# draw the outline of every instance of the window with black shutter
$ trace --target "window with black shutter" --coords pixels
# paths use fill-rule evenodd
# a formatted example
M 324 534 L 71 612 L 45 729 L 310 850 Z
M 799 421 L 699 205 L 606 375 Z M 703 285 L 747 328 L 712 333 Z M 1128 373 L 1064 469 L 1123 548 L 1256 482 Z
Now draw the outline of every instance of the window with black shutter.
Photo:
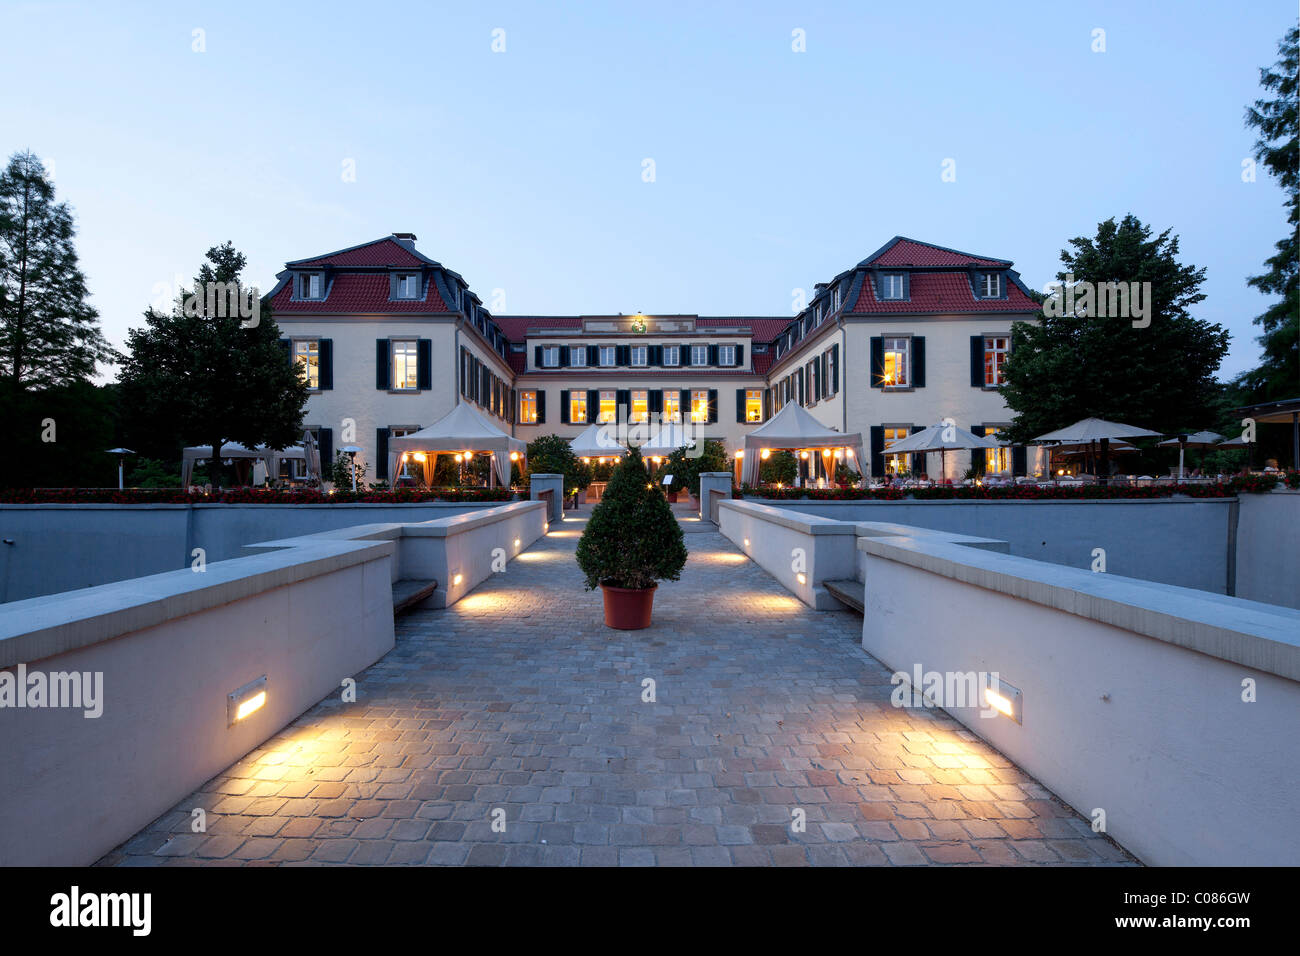
M 389 339 L 376 339 L 376 389 L 387 390 L 391 387 L 391 372 Z

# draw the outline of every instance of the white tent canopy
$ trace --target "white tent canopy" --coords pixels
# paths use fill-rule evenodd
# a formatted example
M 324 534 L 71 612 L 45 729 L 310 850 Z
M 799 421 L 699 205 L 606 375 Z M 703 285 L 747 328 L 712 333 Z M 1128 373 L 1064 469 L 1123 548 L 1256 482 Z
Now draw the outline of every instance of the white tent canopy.
M 906 437 L 890 443 L 884 448 L 885 454 L 940 452 L 945 459 L 941 468 L 941 473 L 946 473 L 946 451 L 964 449 L 989 449 L 1002 447 L 1003 443 L 981 436 L 962 428 L 951 422 L 940 422 L 929 427 L 914 431 Z
M 492 456 L 491 483 L 506 487 L 510 485 L 511 452 L 526 460 L 527 445 L 524 441 L 506 434 L 470 405 L 461 403 L 439 421 L 414 433 L 389 439 L 388 475 L 396 478 L 399 455 L 423 453 L 426 483 L 432 483 L 438 453 L 487 452 Z
M 302 445 L 290 446 L 278 451 L 261 444 L 251 449 L 237 442 L 222 443 L 220 451 L 221 459 L 260 459 L 265 462 L 267 474 L 278 478 L 280 460 L 285 459 L 309 460 Z M 211 460 L 212 456 L 212 446 L 208 445 L 187 446 L 183 450 L 181 484 L 183 488 L 189 486 L 195 462 Z
M 1205 448 L 1214 446 L 1223 441 L 1223 436 L 1211 431 L 1199 431 L 1199 432 L 1187 434 L 1185 438 L 1175 437 L 1158 443 L 1159 446 L 1175 447 L 1180 445 L 1193 448 Z
M 652 438 L 639 445 L 642 455 L 657 455 L 670 454 L 680 448 L 692 447 L 701 439 L 700 428 L 674 423 L 661 424 Z
M 591 458 L 620 457 L 626 454 L 628 449 L 617 442 L 614 436 L 614 427 L 610 425 L 592 424 L 569 442 L 574 455 L 580 458 Z
M 763 449 L 845 448 L 848 456 L 845 463 L 861 473 L 865 466 L 861 433 L 841 433 L 822 424 L 797 403 L 788 403 L 767 422 L 750 432 L 745 439 L 745 454 L 742 466 L 742 483 L 756 485 L 759 475 L 759 457 Z

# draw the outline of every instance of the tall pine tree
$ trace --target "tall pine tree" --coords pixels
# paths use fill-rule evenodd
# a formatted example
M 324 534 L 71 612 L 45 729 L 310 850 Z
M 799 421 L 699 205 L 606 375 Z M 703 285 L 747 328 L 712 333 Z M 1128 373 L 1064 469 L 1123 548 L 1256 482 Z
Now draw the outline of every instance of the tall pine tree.
M 41 161 L 29 151 L 15 153 L 0 176 L 0 373 L 10 394 L 90 380 L 99 362 L 111 362 L 116 356 L 99 329 L 97 311 L 87 303 L 88 293 L 73 242 L 75 231 L 72 213 L 67 204 L 54 202 L 55 190 Z
M 1300 67 L 1300 29 L 1292 28 L 1279 44 L 1279 59 L 1272 69 L 1261 69 L 1260 85 L 1275 94 L 1273 99 L 1260 99 L 1246 112 L 1246 124 L 1259 132 L 1254 155 L 1282 185 L 1287 194 L 1289 233 L 1275 244 L 1276 254 L 1264 262 L 1269 271 L 1250 278 L 1247 282 L 1264 294 L 1282 297 L 1253 321 L 1264 330 L 1259 338 L 1264 354 L 1260 365 L 1237 379 L 1242 404 L 1252 404 L 1300 396 L 1300 245 L 1296 239 L 1300 224 L 1300 122 L 1297 115 L 1297 72 Z
M 267 301 L 255 301 L 256 320 L 242 316 L 230 305 L 248 292 L 241 279 L 247 258 L 229 243 L 209 249 L 192 293 L 182 293 L 172 311 L 166 314 L 150 309 L 145 313 L 145 327 L 128 331 L 128 354 L 123 358 L 120 389 L 124 435 L 143 444 L 165 436 L 175 454 L 180 444 L 211 444 L 218 463 L 223 442 L 232 441 L 251 447 L 262 443 L 278 449 L 297 442 L 302 436 L 302 410 L 308 398 L 307 380 L 290 361 Z

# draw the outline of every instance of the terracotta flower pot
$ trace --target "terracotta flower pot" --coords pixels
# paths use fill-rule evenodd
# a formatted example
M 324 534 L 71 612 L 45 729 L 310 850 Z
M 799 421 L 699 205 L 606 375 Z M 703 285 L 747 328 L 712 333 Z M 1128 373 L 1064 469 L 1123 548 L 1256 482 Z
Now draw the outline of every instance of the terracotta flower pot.
M 633 630 L 647 628 L 651 622 L 653 598 L 657 586 L 641 589 L 631 589 L 602 585 L 606 626 L 621 630 Z

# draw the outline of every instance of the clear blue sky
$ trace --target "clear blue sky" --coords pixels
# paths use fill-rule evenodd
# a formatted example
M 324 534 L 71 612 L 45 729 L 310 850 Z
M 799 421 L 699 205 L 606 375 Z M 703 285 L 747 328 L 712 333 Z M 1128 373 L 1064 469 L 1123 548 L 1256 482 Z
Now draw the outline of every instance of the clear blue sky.
M 792 293 L 851 266 L 896 233 L 1014 261 L 1028 285 L 1040 288 L 1054 277 L 1065 241 L 1125 212 L 1181 235 L 1183 261 L 1209 268 L 1200 317 L 1223 323 L 1234 334 L 1224 378 L 1256 363 L 1255 317 L 1268 301 L 1245 284 L 1286 229 L 1282 192 L 1262 170 L 1253 185 L 1240 179 L 1255 136 L 1242 125 L 1244 107 L 1259 95 L 1258 68 L 1275 62 L 1277 41 L 1296 19 L 1296 0 L 1207 3 L 1037 3 L 566 4 L 144 3 L 0 3 L 0 152 L 29 148 L 54 164 L 58 194 L 76 209 L 82 263 L 107 333 L 118 345 L 163 284 L 194 274 L 206 248 L 228 238 L 249 256 L 249 277 L 267 288 L 282 263 L 400 231 L 415 232 L 422 250 L 463 275 L 485 300 L 503 288 L 506 313 L 609 313 L 790 314 Z M 955 159 L 957 182 L 941 182 L 941 162 Z M 1092 52 L 1093 28 L 1105 29 L 1106 53 Z M 794 29 L 806 31 L 806 53 L 791 51 Z M 207 52 L 192 52 L 194 29 L 203 29 Z M 496 28 L 505 30 L 505 53 L 491 51 Z M 656 163 L 656 182 L 641 179 L 646 157 Z M 342 181 L 346 159 L 355 160 L 356 182 Z

